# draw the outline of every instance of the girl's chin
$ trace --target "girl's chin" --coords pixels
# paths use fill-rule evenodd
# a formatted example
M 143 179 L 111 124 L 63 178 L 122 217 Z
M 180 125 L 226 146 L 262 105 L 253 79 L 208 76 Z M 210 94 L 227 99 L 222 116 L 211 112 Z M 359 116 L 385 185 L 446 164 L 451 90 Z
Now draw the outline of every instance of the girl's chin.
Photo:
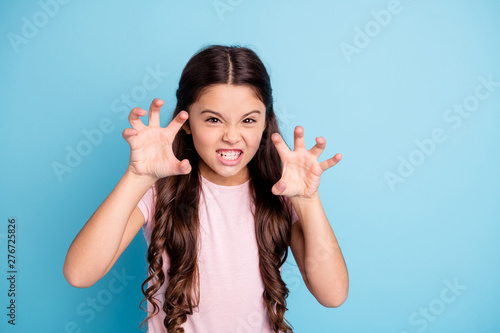
M 238 177 L 241 173 L 241 169 L 238 168 L 238 170 L 213 170 L 214 176 L 222 178 L 231 178 Z

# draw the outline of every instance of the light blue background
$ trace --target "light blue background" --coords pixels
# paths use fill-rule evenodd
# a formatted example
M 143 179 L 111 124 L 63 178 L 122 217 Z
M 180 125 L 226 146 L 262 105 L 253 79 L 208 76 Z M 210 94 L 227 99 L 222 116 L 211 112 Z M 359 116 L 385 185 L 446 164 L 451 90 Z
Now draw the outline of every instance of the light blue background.
M 285 136 L 290 143 L 295 125 L 303 125 L 309 148 L 317 135 L 327 138 L 327 146 L 321 160 L 342 152 L 343 160 L 323 175 L 319 193 L 346 260 L 350 278 L 350 295 L 340 308 L 323 308 L 306 288 L 291 255 L 282 272 L 291 292 L 286 316 L 297 332 L 499 332 L 498 301 L 500 294 L 499 244 L 500 190 L 499 163 L 500 87 L 496 87 L 457 128 L 443 118 L 448 110 L 474 94 L 482 76 L 500 83 L 500 4 L 496 1 L 400 1 L 400 10 L 380 31 L 371 30 L 370 42 L 349 57 L 342 52 L 341 43 L 355 45 L 356 29 L 377 29 L 373 13 L 386 9 L 391 1 L 256 1 L 220 0 L 231 8 L 218 14 L 214 1 L 71 1 L 60 5 L 53 17 L 44 14 L 44 1 L 3 1 L 0 6 L 1 131 L 2 135 L 0 260 L 1 331 L 62 333 L 71 321 L 83 332 L 136 332 L 146 313 L 138 308 L 143 295 L 140 286 L 146 276 L 146 244 L 141 231 L 116 263 L 113 270 L 131 277 L 112 293 L 109 284 L 116 282 L 112 271 L 90 289 L 73 288 L 63 279 L 62 268 L 68 247 L 83 225 L 116 185 L 128 163 L 129 147 L 120 134 L 130 124 L 112 103 L 124 94 L 135 93 L 134 105 L 147 109 L 155 96 L 167 101 L 161 115 L 164 124 L 173 110 L 176 86 L 184 64 L 201 46 L 216 43 L 250 46 L 261 56 L 270 73 L 274 91 L 275 105 Z M 8 217 L 17 217 L 17 326 L 7 325 L 6 237 Z M 113 128 L 75 168 L 58 178 L 52 166 L 54 162 L 65 163 L 67 145 L 73 149 L 86 140 L 81 131 L 95 129 L 107 117 Z M 401 159 L 417 158 L 419 153 L 425 159 L 391 189 L 385 176 L 388 171 L 397 174 Z M 170 74 L 144 96 L 138 95 L 148 66 Z M 434 129 L 442 129 L 446 139 L 425 156 L 414 141 L 429 139 Z M 38 22 L 38 31 L 16 47 L 8 38 L 15 34 L 23 38 L 26 22 Z M 89 311 L 88 299 L 97 296 L 106 303 L 99 310 Z M 464 286 L 452 293 L 445 281 Z M 430 307 L 428 319 L 418 312 Z

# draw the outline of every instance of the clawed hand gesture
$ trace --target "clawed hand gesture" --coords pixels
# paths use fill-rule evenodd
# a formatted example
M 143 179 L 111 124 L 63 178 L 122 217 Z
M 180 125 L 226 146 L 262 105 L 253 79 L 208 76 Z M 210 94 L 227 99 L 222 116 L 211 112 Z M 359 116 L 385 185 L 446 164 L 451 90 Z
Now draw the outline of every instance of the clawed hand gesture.
M 192 169 L 188 160 L 179 161 L 175 156 L 172 150 L 172 144 L 176 135 L 190 115 L 186 111 L 182 111 L 165 127 L 160 127 L 160 110 L 164 103 L 161 99 L 156 98 L 152 101 L 149 111 L 149 122 L 147 126 L 143 124 L 139 117 L 145 116 L 148 112 L 138 107 L 133 108 L 128 118 L 132 128 L 126 128 L 121 135 L 129 143 L 131 151 L 128 170 L 138 175 L 150 177 L 156 180 L 173 175 L 189 174 Z M 321 174 L 338 163 L 342 157 L 340 153 L 322 162 L 317 162 L 326 145 L 326 140 L 321 137 L 316 138 L 316 145 L 309 150 L 305 149 L 304 138 L 304 132 L 302 126 L 296 126 L 294 133 L 294 150 L 291 151 L 278 133 L 272 134 L 272 139 L 281 159 L 283 166 L 282 177 L 272 188 L 273 194 L 291 197 L 312 198 L 318 195 L 318 190 Z
M 278 133 L 273 133 L 272 138 L 273 142 L 280 156 L 283 165 L 282 178 L 273 186 L 272 191 L 274 195 L 283 195 L 289 197 L 314 198 L 318 195 L 318 189 L 320 181 L 320 177 L 323 172 L 337 164 L 343 156 L 339 153 L 322 162 L 318 162 L 318 159 L 326 147 L 326 140 L 322 137 L 317 137 L 315 146 L 308 150 L 305 148 L 304 137 L 304 131 L 301 126 L 297 126 L 294 131 L 294 151 L 290 150 L 282 138 Z
M 175 156 L 172 150 L 172 144 L 176 135 L 189 116 L 186 111 L 182 111 L 165 127 L 160 127 L 160 109 L 164 102 L 157 98 L 152 101 L 149 111 L 149 122 L 147 126 L 143 124 L 139 117 L 145 116 L 148 112 L 138 107 L 133 108 L 129 115 L 128 119 L 133 129 L 127 128 L 122 133 L 123 138 L 129 143 L 131 151 L 129 163 L 129 170 L 138 175 L 151 177 L 155 179 L 158 179 L 173 175 L 188 174 L 191 170 L 191 166 L 188 160 L 179 161 Z

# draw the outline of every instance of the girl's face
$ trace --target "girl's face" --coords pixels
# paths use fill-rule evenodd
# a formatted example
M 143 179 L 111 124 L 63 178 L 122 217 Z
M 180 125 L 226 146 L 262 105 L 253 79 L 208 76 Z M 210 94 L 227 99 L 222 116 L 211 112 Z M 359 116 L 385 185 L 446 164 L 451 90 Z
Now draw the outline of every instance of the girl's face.
M 229 186 L 241 184 L 249 180 L 249 173 L 247 165 L 258 150 L 262 135 L 266 125 L 266 110 L 265 106 L 256 95 L 253 89 L 248 86 L 242 85 L 216 84 L 205 88 L 197 101 L 189 107 L 189 118 L 183 129 L 192 136 L 195 148 L 200 157 L 199 170 L 206 179 L 216 184 Z

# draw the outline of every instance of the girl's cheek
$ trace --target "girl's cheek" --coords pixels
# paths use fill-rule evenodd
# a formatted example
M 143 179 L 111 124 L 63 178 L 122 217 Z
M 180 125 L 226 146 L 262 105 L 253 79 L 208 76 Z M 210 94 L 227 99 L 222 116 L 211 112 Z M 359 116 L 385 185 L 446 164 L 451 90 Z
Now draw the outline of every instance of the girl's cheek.
M 223 131 L 219 129 L 215 129 L 211 128 L 212 129 L 207 129 L 203 131 L 202 131 L 201 135 L 204 139 L 205 141 L 209 142 L 213 142 L 217 141 L 222 137 L 224 133 Z
M 258 132 L 255 132 L 249 133 L 243 136 L 244 139 L 247 143 L 249 145 L 258 147 L 259 146 L 261 141 L 262 133 L 257 131 Z

